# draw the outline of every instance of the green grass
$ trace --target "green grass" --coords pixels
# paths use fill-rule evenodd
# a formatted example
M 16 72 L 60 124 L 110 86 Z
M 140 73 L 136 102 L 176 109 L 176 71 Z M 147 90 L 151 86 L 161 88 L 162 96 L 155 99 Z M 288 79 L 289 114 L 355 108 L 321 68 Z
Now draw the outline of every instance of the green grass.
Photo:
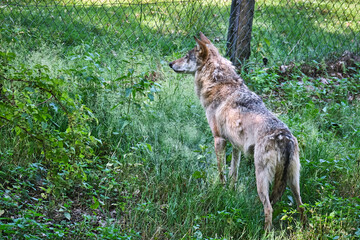
M 123 43 L 118 48 L 98 47 L 98 39 L 80 41 L 80 35 L 60 35 L 57 44 L 47 42 L 47 32 L 42 35 L 26 28 L 26 24 L 18 28 L 2 25 L 0 36 L 0 125 L 0 239 L 310 239 L 360 239 L 360 233 L 360 170 L 360 137 L 359 66 L 348 70 L 339 78 L 324 73 L 320 76 L 305 76 L 297 66 L 289 74 L 282 74 L 276 66 L 266 69 L 261 69 L 250 64 L 248 73 L 242 74 L 248 86 L 262 96 L 267 106 L 287 124 L 298 139 L 301 150 L 301 191 L 307 212 L 308 226 L 301 228 L 292 195 L 288 189 L 274 209 L 274 230 L 267 234 L 263 232 L 263 217 L 262 205 L 257 197 L 253 164 L 251 159 L 242 158 L 237 189 L 225 188 L 219 183 L 211 133 L 204 113 L 194 92 L 192 76 L 178 75 L 169 69 L 167 62 L 182 55 L 192 43 L 177 46 L 174 52 L 165 52 L 161 44 L 145 49 L 143 44 L 133 45 Z M 79 38 L 68 46 L 60 43 Z M 310 67 L 319 68 L 321 64 L 309 63 Z M 328 84 L 324 84 L 320 77 L 326 77 Z M 96 36 L 102 37 L 101 33 L 91 32 Z M 229 145 L 228 160 L 231 153 Z
M 43 35 L 48 36 L 47 41 L 53 44 L 64 44 L 70 47 L 65 50 L 83 43 L 102 48 L 109 59 L 113 59 L 116 65 L 112 50 L 122 48 L 124 44 L 138 48 L 159 50 L 162 55 L 168 55 L 175 51 L 186 49 L 193 46 L 193 36 L 202 31 L 212 39 L 216 39 L 218 46 L 225 47 L 230 5 L 230 1 L 190 1 L 183 4 L 167 1 L 116 1 L 54 1 L 50 2 L 44 1 L 19 1 L 13 5 L 7 5 L 3 4 L 1 8 L 0 21 L 3 25 L 12 26 L 22 36 L 32 49 L 37 47 Z M 336 2 L 331 0 L 325 1 L 311 1 L 304 0 L 293 2 L 281 0 L 261 1 L 256 2 L 252 37 L 252 55 L 250 61 L 262 65 L 262 60 L 265 56 L 271 65 L 303 60 L 320 60 L 341 55 L 346 50 L 356 53 L 360 52 L 359 40 L 360 20 L 356 1 Z
M 122 47 L 124 43 L 130 45 L 134 44 L 138 47 L 160 49 L 162 53 L 169 53 L 175 48 L 183 48 L 193 44 L 187 41 L 200 31 L 216 34 L 227 32 L 227 9 L 228 5 L 220 1 L 191 1 L 185 4 L 170 1 L 152 2 L 144 4 L 139 4 L 133 1 L 109 2 L 102 5 L 97 2 L 87 3 L 76 1 L 71 4 L 67 1 L 59 1 L 48 3 L 20 2 L 11 6 L 4 5 L 0 17 L 0 22 L 5 25 L 16 26 L 20 35 L 35 37 L 40 37 L 44 34 L 49 36 L 48 41 L 56 44 L 60 42 L 68 46 L 74 46 L 85 42 L 108 51 Z M 202 23 L 211 18 L 212 20 L 205 25 Z M 31 41 L 31 45 L 35 47 L 38 43 Z M 113 57 L 110 53 L 107 57 Z
M 275 0 L 273 1 L 257 1 L 254 20 L 253 35 L 254 39 L 252 40 L 253 48 L 253 54 L 257 62 L 261 62 L 261 58 L 265 57 L 269 59 L 271 63 L 278 63 L 303 60 L 321 60 L 331 56 L 336 57 L 342 54 L 346 50 L 359 53 L 359 22 L 358 5 L 357 1 L 350 2 L 322 1 L 290 1 Z

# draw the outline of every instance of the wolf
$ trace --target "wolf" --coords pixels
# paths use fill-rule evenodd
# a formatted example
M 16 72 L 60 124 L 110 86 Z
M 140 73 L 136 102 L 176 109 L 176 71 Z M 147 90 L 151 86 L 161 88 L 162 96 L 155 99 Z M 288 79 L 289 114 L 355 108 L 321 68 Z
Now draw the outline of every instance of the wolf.
M 230 61 L 220 55 L 218 50 L 204 34 L 200 32 L 200 39 L 194 36 L 197 45 L 183 57 L 168 64 L 177 73 L 193 74 L 195 78 L 195 90 L 205 111 L 208 123 L 213 135 L 218 168 L 221 182 L 225 183 L 224 167 L 226 166 L 226 141 L 230 142 L 233 148 L 229 174 L 232 185 L 236 183 L 238 175 L 238 170 L 241 154 L 252 155 L 254 159 L 257 191 L 264 208 L 265 222 L 264 230 L 270 230 L 272 226 L 272 207 L 281 197 L 288 183 L 295 198 L 298 210 L 301 216 L 301 221 L 305 220 L 304 211 L 300 194 L 300 172 L 299 149 L 297 139 L 293 136 L 288 127 L 271 112 L 266 107 L 261 98 L 247 87 L 242 79 L 236 72 L 235 68 Z M 273 182 L 273 189 L 269 197 L 269 187 Z

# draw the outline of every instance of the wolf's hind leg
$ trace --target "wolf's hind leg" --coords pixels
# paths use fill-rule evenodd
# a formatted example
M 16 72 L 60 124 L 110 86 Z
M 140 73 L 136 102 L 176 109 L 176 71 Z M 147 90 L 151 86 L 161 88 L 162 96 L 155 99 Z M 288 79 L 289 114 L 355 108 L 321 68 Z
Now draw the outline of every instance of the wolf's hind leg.
M 237 183 L 238 175 L 238 169 L 241 157 L 241 155 L 240 150 L 233 146 L 232 157 L 231 164 L 230 168 L 229 177 L 231 180 L 231 185 L 235 187 L 236 181 Z
M 217 159 L 217 164 L 219 172 L 220 180 L 224 185 L 226 181 L 226 180 L 224 172 L 224 169 L 226 165 L 226 150 L 225 152 L 226 145 L 226 141 L 224 138 L 218 137 L 214 137 L 215 151 Z
M 258 194 L 261 201 L 264 207 L 265 223 L 264 229 L 268 231 L 271 230 L 272 224 L 272 217 L 273 209 L 270 202 L 269 193 L 269 174 L 265 166 L 265 168 L 259 166 L 255 166 L 256 168 L 256 181 Z

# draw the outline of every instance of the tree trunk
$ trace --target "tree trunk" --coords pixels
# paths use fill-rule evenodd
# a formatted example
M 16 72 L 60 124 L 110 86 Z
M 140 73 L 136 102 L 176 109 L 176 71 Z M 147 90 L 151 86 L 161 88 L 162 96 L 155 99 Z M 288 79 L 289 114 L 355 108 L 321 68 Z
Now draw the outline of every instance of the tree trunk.
M 227 41 L 227 56 L 230 57 L 231 62 L 239 69 L 245 61 L 249 59 L 251 51 L 250 46 L 252 27 L 253 18 L 254 12 L 255 0 L 232 0 L 230 15 L 228 32 Z

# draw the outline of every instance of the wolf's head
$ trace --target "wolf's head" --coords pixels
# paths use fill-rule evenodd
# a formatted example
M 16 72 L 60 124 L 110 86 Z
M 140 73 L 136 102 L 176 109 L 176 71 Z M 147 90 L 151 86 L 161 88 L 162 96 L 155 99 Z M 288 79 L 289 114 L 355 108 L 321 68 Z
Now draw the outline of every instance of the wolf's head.
M 195 74 L 199 67 L 201 67 L 205 62 L 209 56 L 210 50 L 209 52 L 209 47 L 213 46 L 210 41 L 204 34 L 200 32 L 200 39 L 199 39 L 194 36 L 197 45 L 191 50 L 183 57 L 174 61 L 169 63 L 169 65 L 174 71 L 178 73 Z

